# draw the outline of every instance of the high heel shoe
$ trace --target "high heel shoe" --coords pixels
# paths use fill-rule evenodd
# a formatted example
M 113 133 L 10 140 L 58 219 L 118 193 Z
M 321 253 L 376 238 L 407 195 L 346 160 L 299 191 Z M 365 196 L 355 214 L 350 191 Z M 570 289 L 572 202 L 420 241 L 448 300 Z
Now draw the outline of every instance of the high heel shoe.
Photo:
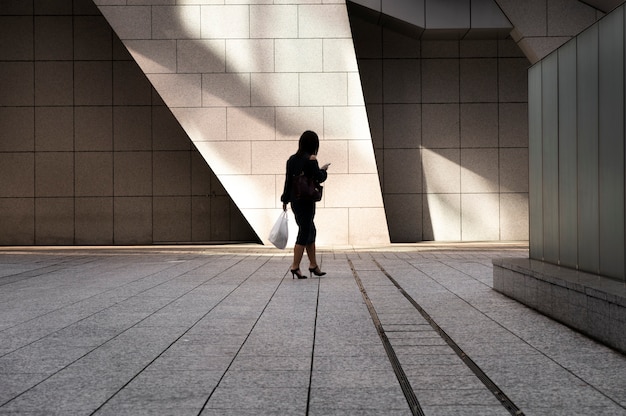
M 290 269 L 290 270 L 292 274 L 292 278 L 293 280 L 296 276 L 299 279 L 306 279 L 307 277 L 302 275 L 300 272 L 300 271 L 299 267 L 298 269 Z
M 312 274 L 315 274 L 315 276 L 323 276 L 327 273 L 326 272 L 322 272 L 319 267 L 320 266 L 317 266 L 313 268 L 309 268 L 310 275 L 312 278 Z

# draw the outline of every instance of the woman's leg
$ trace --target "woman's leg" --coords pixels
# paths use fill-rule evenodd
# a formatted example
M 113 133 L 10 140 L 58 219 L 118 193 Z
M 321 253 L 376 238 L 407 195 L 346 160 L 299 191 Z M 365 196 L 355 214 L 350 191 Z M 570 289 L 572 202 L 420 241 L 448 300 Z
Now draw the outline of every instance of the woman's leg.
M 309 212 L 307 205 L 302 203 L 302 201 L 292 201 L 291 204 L 292 210 L 294 214 L 296 223 L 298 226 L 298 234 L 294 248 L 293 261 L 291 267 L 292 271 L 299 268 L 305 250 L 306 238 L 309 232 Z
M 309 271 L 310 275 L 314 274 L 317 276 L 322 276 L 326 275 L 326 272 L 321 271 L 317 263 L 316 256 L 316 246 L 314 241 L 313 243 L 309 243 L 306 247 L 307 252 L 310 262 Z
M 310 264 L 309 269 L 313 269 L 317 267 L 316 254 L 316 247 L 314 242 L 306 245 L 306 250 L 307 254 Z
M 303 245 L 295 243 L 294 250 L 293 262 L 291 268 L 292 270 L 296 270 L 300 267 L 300 263 L 304 254 L 305 246 Z

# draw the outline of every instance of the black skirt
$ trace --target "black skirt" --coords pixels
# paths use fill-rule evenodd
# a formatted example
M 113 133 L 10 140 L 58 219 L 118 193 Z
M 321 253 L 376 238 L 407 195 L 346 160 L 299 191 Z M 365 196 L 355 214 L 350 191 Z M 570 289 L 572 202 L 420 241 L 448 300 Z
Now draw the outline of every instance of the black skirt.
M 295 217 L 296 222 L 298 226 L 298 232 L 296 240 L 296 244 L 302 245 L 306 245 L 314 243 L 316 238 L 316 229 L 313 221 L 315 214 L 315 202 L 311 200 L 291 200 L 291 207 Z

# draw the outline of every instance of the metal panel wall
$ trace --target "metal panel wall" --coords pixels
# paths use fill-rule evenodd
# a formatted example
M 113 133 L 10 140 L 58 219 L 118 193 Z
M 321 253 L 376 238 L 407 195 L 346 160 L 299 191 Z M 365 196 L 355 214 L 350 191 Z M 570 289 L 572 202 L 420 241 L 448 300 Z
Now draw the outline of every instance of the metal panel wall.
M 623 8 L 608 15 L 599 22 L 599 192 L 599 227 L 600 255 L 599 266 L 601 274 L 618 278 L 624 276 L 624 108 L 624 16 Z
M 625 100 L 626 96 L 626 6 L 621 6 L 529 69 L 529 143 L 530 257 L 561 265 L 626 281 L 626 190 Z
M 594 25 L 579 35 L 577 42 L 577 71 L 578 75 L 577 90 L 578 94 L 577 109 L 578 139 L 578 248 L 579 267 L 584 270 L 592 272 L 599 272 L 599 223 L 598 200 L 598 25 Z
M 559 199 L 559 263 L 564 266 L 576 268 L 577 264 L 577 134 L 577 123 L 576 110 L 577 106 L 576 85 L 576 41 L 575 39 L 558 50 L 559 71 L 558 76 L 559 100 L 559 143 L 558 147 L 559 157 L 559 187 L 558 191 Z
M 528 103 L 529 125 L 529 245 L 530 257 L 536 259 L 543 259 L 543 220 L 542 199 L 543 195 L 542 186 L 542 71 L 542 62 L 539 62 L 530 68 L 528 72 Z
M 552 53 L 543 60 L 542 67 L 542 150 L 543 156 L 542 160 L 543 208 L 543 242 L 544 260 L 553 263 L 558 263 L 559 245 L 559 207 L 558 198 L 559 194 L 558 183 L 558 123 L 559 119 L 558 80 L 558 53 Z

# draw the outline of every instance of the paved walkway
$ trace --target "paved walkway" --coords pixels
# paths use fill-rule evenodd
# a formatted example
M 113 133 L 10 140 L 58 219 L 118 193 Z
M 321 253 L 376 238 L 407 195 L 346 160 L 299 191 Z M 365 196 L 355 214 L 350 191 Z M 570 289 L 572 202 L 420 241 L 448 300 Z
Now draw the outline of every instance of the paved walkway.
M 491 258 L 528 256 L 525 245 L 413 245 L 363 249 L 343 248 L 320 250 L 321 263 L 328 276 L 294 281 L 288 271 L 291 251 L 236 245 L 229 246 L 122 248 L 0 248 L 0 415 L 253 415 L 510 415 L 626 415 L 626 356 L 615 352 L 493 291 Z

